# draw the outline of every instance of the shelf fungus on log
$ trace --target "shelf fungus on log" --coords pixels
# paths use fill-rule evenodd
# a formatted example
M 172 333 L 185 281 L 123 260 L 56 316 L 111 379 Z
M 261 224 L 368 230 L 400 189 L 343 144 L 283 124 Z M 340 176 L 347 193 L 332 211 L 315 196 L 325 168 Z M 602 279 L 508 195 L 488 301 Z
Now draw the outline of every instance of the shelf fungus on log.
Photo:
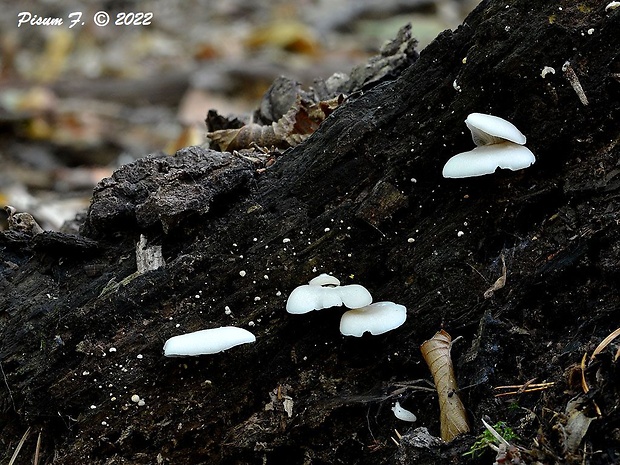
M 372 297 L 368 290 L 362 286 L 355 284 L 340 286 L 340 281 L 334 277 L 326 274 L 322 274 L 312 279 L 307 285 L 300 285 L 292 291 L 287 300 L 286 307 L 287 312 L 291 314 L 303 314 L 315 310 L 319 310 L 332 307 L 343 306 L 354 309 L 364 307 L 372 303 Z
M 525 169 L 535 163 L 536 159 L 533 153 L 525 147 L 526 137 L 511 123 L 501 118 L 491 115 L 479 113 L 472 113 L 466 118 L 465 123 L 471 132 L 472 138 L 476 146 L 473 150 L 457 154 L 449 159 L 444 166 L 442 173 L 444 178 L 463 178 L 480 176 L 494 173 L 498 168 L 509 169 L 513 171 Z
M 242 328 L 231 326 L 225 326 L 216 328 L 201 330 L 172 337 L 165 342 L 163 350 L 166 357 L 193 356 L 218 353 L 229 349 L 238 345 L 256 342 L 256 337 L 250 332 Z
M 442 329 L 421 345 L 420 350 L 432 374 L 438 395 L 440 410 L 441 438 L 448 443 L 458 435 L 470 431 L 465 408 L 458 395 L 458 388 L 455 377 L 450 353 L 452 342 L 451 336 Z

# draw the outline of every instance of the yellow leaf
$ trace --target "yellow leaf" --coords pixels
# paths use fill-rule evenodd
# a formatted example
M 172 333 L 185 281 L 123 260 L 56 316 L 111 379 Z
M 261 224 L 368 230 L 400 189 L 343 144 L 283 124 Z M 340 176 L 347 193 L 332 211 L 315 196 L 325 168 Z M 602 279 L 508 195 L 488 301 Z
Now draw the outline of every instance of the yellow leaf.
M 58 78 L 65 66 L 73 47 L 75 32 L 62 29 L 56 29 L 48 37 L 44 52 L 38 63 L 38 68 L 37 77 L 40 82 L 51 82 Z
M 273 47 L 282 49 L 297 53 L 312 55 L 318 53 L 319 49 L 319 45 L 312 30 L 304 24 L 294 21 L 286 20 L 276 21 L 269 24 L 257 27 L 246 39 L 246 45 L 251 48 Z
M 204 137 L 201 130 L 195 125 L 187 125 L 181 132 L 176 139 L 169 142 L 165 147 L 164 152 L 170 155 L 172 155 L 182 148 L 201 145 L 204 141 Z

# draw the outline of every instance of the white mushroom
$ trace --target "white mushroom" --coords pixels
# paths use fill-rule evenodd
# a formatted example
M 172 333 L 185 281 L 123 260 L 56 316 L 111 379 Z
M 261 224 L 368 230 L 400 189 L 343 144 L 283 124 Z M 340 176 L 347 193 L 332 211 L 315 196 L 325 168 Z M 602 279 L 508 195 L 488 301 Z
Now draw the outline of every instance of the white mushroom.
M 545 78 L 547 74 L 552 73 L 550 74 L 555 74 L 555 70 L 553 67 L 545 66 L 544 66 L 540 74 L 543 79 Z
M 362 286 L 357 284 L 353 284 L 336 288 L 339 292 L 340 297 L 342 301 L 342 304 L 348 308 L 355 309 L 369 305 L 372 301 L 372 297 L 368 290 Z
M 242 328 L 228 326 L 217 328 L 202 330 L 173 337 L 167 340 L 164 346 L 164 355 L 169 357 L 176 356 L 192 356 L 206 354 L 214 354 L 241 344 L 255 342 L 256 338 L 252 333 Z
M 340 281 L 336 278 L 330 275 L 324 273 L 309 281 L 309 285 L 324 286 L 340 286 Z
M 320 309 L 345 305 L 349 308 L 356 308 L 372 303 L 372 296 L 362 285 L 352 285 L 333 287 L 327 287 L 311 285 L 303 285 L 294 289 L 289 296 L 286 306 L 287 312 L 293 314 L 301 314 Z
M 491 115 L 479 113 L 472 113 L 466 118 L 465 122 L 471 133 L 474 143 L 478 146 L 482 146 L 502 143 L 507 141 L 522 145 L 526 144 L 526 137 L 511 123 L 499 117 Z
M 316 310 L 342 305 L 342 299 L 339 294 L 338 288 L 326 287 L 311 285 L 303 285 L 294 289 L 289 296 L 286 305 L 287 312 L 294 314 L 301 314 Z
M 533 153 L 524 146 L 508 142 L 491 145 L 479 146 L 470 151 L 458 154 L 449 159 L 444 166 L 442 173 L 444 178 L 462 178 L 478 176 L 494 173 L 498 168 L 516 170 L 527 168 L 535 162 L 535 157 Z
M 443 176 L 447 178 L 464 178 L 494 173 L 498 168 L 514 170 L 524 169 L 535 163 L 535 155 L 523 145 L 526 141 L 526 137 L 511 123 L 498 117 L 479 113 L 471 113 L 465 121 L 471 132 L 473 141 L 478 146 L 470 151 L 458 154 L 449 159 L 442 171 Z
M 356 308 L 365 306 L 372 302 L 372 297 L 368 290 L 362 286 L 356 284 L 339 286 L 339 282 L 335 277 L 323 274 L 311 280 L 309 284 L 300 286 L 294 289 L 288 297 L 286 307 L 287 312 L 293 314 L 301 314 L 316 310 L 344 305 L 349 308 Z
M 620 7 L 620 2 L 618 1 L 613 1 L 606 5 L 605 10 L 606 12 L 614 10 L 619 7 Z
M 342 315 L 340 325 L 340 332 L 346 336 L 350 336 L 361 337 L 365 332 L 369 332 L 373 335 L 379 335 L 397 328 L 405 322 L 407 317 L 406 307 L 392 302 L 377 302 L 367 306 L 347 311 Z

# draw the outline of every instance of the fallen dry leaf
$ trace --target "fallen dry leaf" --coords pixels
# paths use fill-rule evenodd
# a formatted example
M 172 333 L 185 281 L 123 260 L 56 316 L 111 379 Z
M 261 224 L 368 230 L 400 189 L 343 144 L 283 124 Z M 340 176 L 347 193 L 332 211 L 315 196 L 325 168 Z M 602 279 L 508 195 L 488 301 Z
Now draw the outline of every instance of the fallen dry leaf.
M 441 438 L 448 443 L 458 435 L 470 431 L 464 406 L 457 393 L 458 389 L 455 377 L 450 353 L 452 341 L 451 336 L 442 329 L 430 339 L 424 342 L 420 348 L 423 356 L 432 374 L 439 399 L 440 413 Z
M 567 404 L 564 414 L 558 417 L 560 421 L 554 428 L 562 432 L 561 436 L 564 447 L 571 454 L 576 453 L 582 441 L 586 434 L 591 423 L 596 418 L 592 417 L 588 417 L 583 409 L 585 400 L 583 397 L 579 396 L 570 400 Z
M 343 100 L 342 96 L 330 100 L 316 103 L 303 101 L 298 97 L 292 108 L 277 121 L 269 125 L 262 125 L 251 123 L 236 129 L 223 129 L 207 133 L 207 137 L 223 151 L 229 151 L 250 148 L 254 146 L 267 147 L 287 148 L 297 145 L 310 136 L 318 127 L 321 123 Z

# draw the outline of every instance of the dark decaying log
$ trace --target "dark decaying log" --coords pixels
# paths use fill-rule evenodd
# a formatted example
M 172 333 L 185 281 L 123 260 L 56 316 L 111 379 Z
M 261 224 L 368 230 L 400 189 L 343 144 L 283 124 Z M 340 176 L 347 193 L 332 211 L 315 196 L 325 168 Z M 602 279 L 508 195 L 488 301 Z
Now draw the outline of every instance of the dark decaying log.
M 614 41 L 620 26 L 620 9 L 608 9 L 599 1 L 549 3 L 531 0 L 483 1 L 459 29 L 442 33 L 403 74 L 356 95 L 335 111 L 314 134 L 259 174 L 246 159 L 195 147 L 182 150 L 173 157 L 150 156 L 123 167 L 97 187 L 82 232 L 85 242 L 48 237 L 42 248 L 22 233 L 0 234 L 0 445 L 5 463 L 28 426 L 32 428 L 19 456 L 25 464 L 32 456 L 39 430 L 43 463 L 68 464 L 227 463 L 399 464 L 471 463 L 464 454 L 482 431 L 481 418 L 506 421 L 519 431 L 520 443 L 542 462 L 613 463 L 620 460 L 617 366 L 607 353 L 585 372 L 591 388 L 582 416 L 597 416 L 594 400 L 602 413 L 569 452 L 563 445 L 561 418 L 568 401 L 583 391 L 570 369 L 618 325 L 620 238 L 619 168 L 620 52 Z M 337 331 L 341 308 L 290 316 L 284 311 L 287 294 L 321 272 L 331 272 L 344 282 L 365 284 L 376 300 L 392 300 L 408 307 L 408 321 L 396 330 L 377 337 L 345 338 Z M 525 133 L 538 161 L 529 169 L 462 180 L 443 180 L 440 169 L 451 155 L 474 147 L 463 121 L 473 111 L 505 117 Z M 441 328 L 463 339 L 452 347 L 455 374 L 473 430 L 446 445 L 438 442 L 439 422 L 435 393 L 416 388 L 415 380 L 430 379 L 418 346 Z M 179 333 L 234 324 L 253 331 L 258 341 L 219 354 L 188 359 L 163 358 L 163 341 Z M 546 391 L 519 395 L 517 409 L 494 398 L 494 386 L 522 384 L 533 378 L 557 383 Z M 151 245 L 161 246 L 165 266 L 136 275 L 135 247 L 143 234 Z M 395 399 L 418 416 L 412 432 L 389 410 Z M 562 68 L 568 60 L 588 100 L 584 106 Z M 502 272 L 502 256 L 507 270 L 505 286 L 486 299 L 482 296 Z M 60 256 L 49 248 L 55 240 L 64 243 Z M 396 447 L 394 428 L 405 434 Z M 546 66 L 556 70 L 540 76 Z M 145 405 L 131 401 L 136 394 Z

